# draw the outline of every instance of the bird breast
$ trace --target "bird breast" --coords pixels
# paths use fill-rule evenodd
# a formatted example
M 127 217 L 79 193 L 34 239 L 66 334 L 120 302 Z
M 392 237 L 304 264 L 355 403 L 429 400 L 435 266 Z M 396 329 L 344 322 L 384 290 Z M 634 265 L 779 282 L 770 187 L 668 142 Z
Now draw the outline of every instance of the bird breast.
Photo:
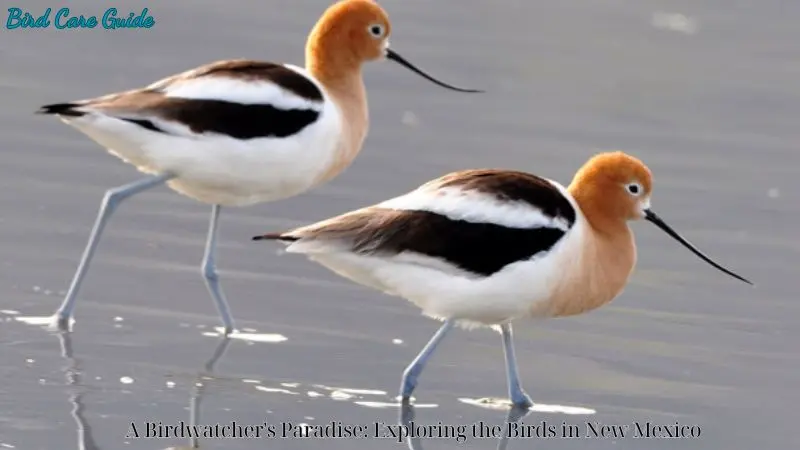
M 562 317 L 580 314 L 600 307 L 610 302 L 622 292 L 632 272 L 636 259 L 636 252 L 632 234 L 627 225 L 617 233 L 611 236 L 599 234 L 586 222 L 580 224 L 586 228 L 581 234 L 580 245 L 575 245 L 573 251 L 565 252 L 564 269 L 554 283 L 547 300 L 543 302 L 538 302 L 532 307 L 531 315 L 541 317 Z

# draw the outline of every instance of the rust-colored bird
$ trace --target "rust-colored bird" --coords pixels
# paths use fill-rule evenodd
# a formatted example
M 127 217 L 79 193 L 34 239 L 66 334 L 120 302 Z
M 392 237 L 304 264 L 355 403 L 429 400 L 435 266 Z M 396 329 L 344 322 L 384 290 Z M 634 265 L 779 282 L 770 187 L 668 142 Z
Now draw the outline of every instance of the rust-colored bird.
M 338 274 L 366 286 L 408 299 L 422 309 L 425 315 L 445 322 L 404 373 L 400 395 L 407 402 L 417 383 L 417 379 L 437 345 L 454 325 L 497 327 L 501 331 L 506 360 L 509 395 L 514 406 L 529 407 L 533 403 L 520 386 L 513 346 L 511 322 L 516 319 L 561 317 L 584 313 L 605 305 L 619 295 L 627 283 L 636 262 L 636 248 L 629 222 L 642 219 L 650 221 L 711 265 L 743 282 L 752 283 L 709 259 L 660 219 L 650 207 L 653 184 L 650 170 L 641 161 L 620 151 L 595 155 L 577 173 L 567 188 L 552 180 L 517 171 L 484 169 L 455 172 L 431 181 L 406 194 L 381 203 L 289 231 L 258 236 L 254 240 L 270 239 L 288 243 L 287 251 L 304 254 Z
M 297 196 L 330 180 L 342 173 L 361 151 L 369 124 L 366 92 L 362 77 L 362 64 L 388 58 L 443 87 L 464 92 L 481 92 L 453 87 L 430 77 L 389 48 L 391 26 L 387 13 L 372 0 L 343 0 L 329 7 L 311 31 L 306 44 L 306 67 L 262 61 L 242 60 L 217 61 L 152 83 L 144 88 L 115 93 L 91 99 L 43 106 L 38 113 L 55 115 L 148 176 L 141 180 L 107 191 L 87 245 L 68 292 L 53 321 L 61 330 L 69 327 L 77 295 L 106 224 L 116 207 L 127 198 L 165 183 L 172 189 L 202 203 L 213 204 L 202 272 L 227 334 L 235 325 L 216 272 L 215 261 L 219 213 L 223 206 L 245 206 Z

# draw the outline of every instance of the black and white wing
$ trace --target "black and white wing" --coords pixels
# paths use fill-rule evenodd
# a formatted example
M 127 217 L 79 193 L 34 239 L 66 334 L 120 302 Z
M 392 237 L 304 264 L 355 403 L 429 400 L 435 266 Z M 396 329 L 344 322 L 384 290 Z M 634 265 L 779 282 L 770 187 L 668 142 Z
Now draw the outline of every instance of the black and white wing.
M 376 205 L 354 211 L 310 225 L 285 232 L 260 236 L 253 238 L 279 240 L 289 244 L 287 251 L 310 254 L 348 252 L 353 254 L 390 257 L 402 254 L 417 256 L 418 261 L 429 258 L 478 276 L 490 276 L 512 263 L 529 259 L 547 252 L 566 235 L 576 222 L 576 208 L 563 187 L 551 181 L 527 173 L 503 170 L 484 169 L 455 172 L 429 182 L 411 192 Z
M 142 130 L 185 137 L 194 137 L 208 133 L 243 140 L 268 137 L 281 138 L 292 136 L 320 119 L 326 100 L 320 86 L 302 69 L 295 66 L 248 60 L 227 60 L 213 63 L 163 79 L 143 88 L 80 101 L 45 105 L 37 113 L 59 115 L 67 121 L 94 116 L 116 119 L 138 125 Z M 100 121 L 97 126 L 110 126 L 107 122 Z

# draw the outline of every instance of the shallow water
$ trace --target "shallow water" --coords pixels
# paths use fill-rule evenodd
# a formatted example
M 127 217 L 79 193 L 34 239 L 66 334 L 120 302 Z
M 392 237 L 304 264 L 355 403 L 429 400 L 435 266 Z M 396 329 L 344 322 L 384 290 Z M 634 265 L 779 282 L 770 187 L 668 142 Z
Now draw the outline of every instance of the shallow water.
M 191 443 L 188 439 L 127 439 L 131 422 L 188 423 L 195 408 L 197 424 L 294 424 L 290 431 L 337 421 L 351 425 L 396 424 L 401 418 L 395 395 L 403 369 L 438 327 L 410 305 L 351 284 L 301 258 L 278 254 L 276 246 L 250 242 L 251 236 L 313 221 L 396 195 L 446 171 L 478 167 L 504 167 L 534 171 L 565 182 L 592 152 L 619 147 L 647 161 L 657 178 L 653 209 L 704 250 L 758 283 L 756 290 L 721 276 L 648 224 L 636 224 L 640 262 L 630 287 L 611 306 L 585 316 L 515 327 L 522 383 L 540 407 L 520 420 L 528 425 L 576 426 L 584 437 L 589 421 L 613 425 L 678 424 L 701 428 L 701 438 L 689 440 L 614 438 L 513 438 L 504 443 L 491 432 L 506 422 L 504 369 L 499 336 L 490 331 L 455 331 L 420 378 L 414 421 L 466 427 L 468 448 L 637 449 L 784 449 L 798 446 L 793 419 L 800 396 L 797 380 L 800 305 L 796 304 L 800 184 L 797 180 L 800 104 L 800 5 L 789 2 L 673 1 L 383 1 L 394 22 L 392 45 L 399 53 L 447 82 L 489 90 L 480 97 L 444 91 L 388 62 L 366 68 L 372 123 L 366 149 L 350 170 L 323 188 L 289 201 L 223 212 L 219 258 L 222 280 L 241 334 L 227 342 L 216 337 L 217 316 L 198 272 L 210 209 L 161 188 L 126 202 L 112 220 L 80 296 L 74 333 L 66 340 L 18 318 L 51 314 L 67 288 L 104 191 L 137 178 L 137 173 L 58 121 L 31 114 L 39 105 L 127 89 L 216 58 L 255 57 L 302 63 L 303 37 L 328 1 L 214 2 L 203 0 L 186 7 L 125 2 L 118 9 L 150 8 L 158 23 L 151 31 L 0 31 L 0 128 L 5 159 L 0 168 L 0 294 L 0 448 L 162 449 Z M 380 449 L 410 445 L 388 439 L 282 439 L 279 448 Z M 200 448 L 261 448 L 263 439 L 200 439 Z M 466 445 L 454 438 L 422 438 L 411 448 L 446 449 Z M 82 0 L 69 3 L 74 10 L 99 15 L 102 2 Z M 32 0 L 25 7 L 41 10 L 59 5 Z

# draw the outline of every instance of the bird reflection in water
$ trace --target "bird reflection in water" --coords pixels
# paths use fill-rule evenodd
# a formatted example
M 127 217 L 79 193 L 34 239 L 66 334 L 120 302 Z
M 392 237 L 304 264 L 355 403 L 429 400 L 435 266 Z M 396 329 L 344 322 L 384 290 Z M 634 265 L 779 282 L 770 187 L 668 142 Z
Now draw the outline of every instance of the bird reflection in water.
M 68 363 L 64 370 L 66 381 L 66 385 L 74 387 L 69 399 L 72 406 L 71 414 L 77 426 L 78 450 L 100 450 L 95 442 L 92 433 L 92 428 L 84 416 L 85 408 L 83 401 L 83 397 L 85 393 L 85 389 L 82 385 L 81 378 L 81 361 L 73 356 L 72 342 L 70 333 L 66 332 L 58 333 L 61 349 L 61 355 Z
M 228 336 L 223 336 L 218 344 L 215 348 L 214 352 L 195 379 L 189 407 L 190 413 L 190 421 L 189 425 L 193 427 L 199 423 L 200 417 L 200 406 L 205 392 L 206 382 L 211 376 L 218 361 L 223 357 L 227 350 L 231 340 Z M 188 446 L 178 446 L 170 447 L 164 450 L 183 450 L 196 449 L 200 448 L 199 438 L 195 436 L 188 438 Z
M 96 443 L 92 434 L 92 429 L 84 414 L 86 409 L 83 400 L 85 389 L 81 384 L 81 360 L 74 357 L 71 335 L 69 332 L 60 332 L 58 335 L 61 347 L 61 356 L 68 361 L 68 365 L 64 369 L 67 385 L 77 387 L 68 399 L 72 405 L 71 414 L 77 426 L 78 450 L 98 450 L 102 449 Z M 190 414 L 190 425 L 197 425 L 200 418 L 200 407 L 205 390 L 206 381 L 210 378 L 218 361 L 223 357 L 230 343 L 230 338 L 223 337 L 215 348 L 214 352 L 195 379 L 189 406 Z M 164 450 L 186 450 L 199 448 L 199 441 L 198 437 L 191 437 L 187 446 L 170 447 Z
M 204 379 L 210 376 L 213 372 L 216 364 L 226 352 L 231 340 L 226 336 L 221 338 L 212 356 L 206 363 L 204 367 L 204 371 L 199 374 L 195 382 L 192 396 L 190 402 L 190 426 L 195 426 L 199 423 L 200 415 L 200 406 L 205 389 L 205 383 Z M 189 446 L 184 448 L 194 449 L 199 447 L 199 438 L 195 436 L 189 438 Z M 174 450 L 178 450 L 182 447 L 173 447 Z
M 503 427 L 503 436 L 500 438 L 496 448 L 498 450 L 506 450 L 509 438 L 509 424 L 517 422 L 531 413 L 531 409 L 518 407 L 512 407 L 507 414 Z M 399 421 L 399 425 L 408 429 L 412 428 L 415 417 L 415 411 L 414 406 L 407 402 L 403 402 L 401 406 Z M 407 441 L 409 450 L 423 450 L 422 442 L 423 438 L 416 436 L 409 436 Z

